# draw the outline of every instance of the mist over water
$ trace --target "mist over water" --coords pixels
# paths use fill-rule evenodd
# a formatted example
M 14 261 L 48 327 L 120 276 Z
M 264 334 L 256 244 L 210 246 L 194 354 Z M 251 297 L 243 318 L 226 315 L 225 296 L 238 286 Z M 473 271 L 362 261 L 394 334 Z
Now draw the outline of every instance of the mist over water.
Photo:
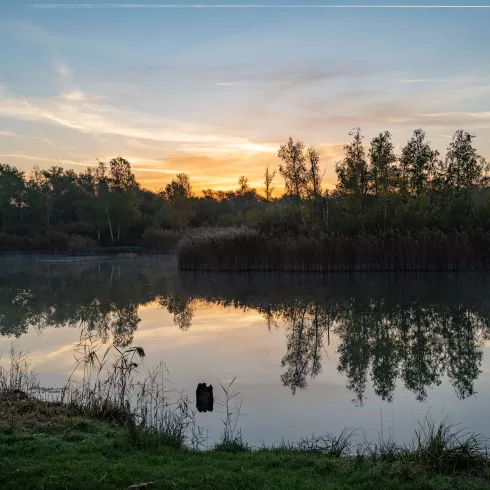
M 31 362 L 45 386 L 61 386 L 75 366 L 73 348 L 83 328 L 96 334 L 103 344 L 121 347 L 142 346 L 147 354 L 140 370 L 142 375 L 163 360 L 168 370 L 169 389 L 186 391 L 193 402 L 198 383 L 212 384 L 219 398 L 219 383 L 227 384 L 236 376 L 234 386 L 243 405 L 240 421 L 245 439 L 252 444 L 272 443 L 328 432 L 339 433 L 345 427 L 356 427 L 369 439 L 377 439 L 381 433 L 402 442 L 412 437 L 417 421 L 429 413 L 437 419 L 448 415 L 451 421 L 488 436 L 487 412 L 490 400 L 489 351 L 487 346 L 490 335 L 490 274 L 333 274 L 327 275 L 194 273 L 177 271 L 175 257 L 74 258 L 38 256 L 26 258 L 5 258 L 0 261 L 0 348 L 5 354 L 13 341 L 19 349 L 29 349 Z M 219 436 L 222 414 L 217 410 L 197 414 L 197 422 L 209 428 L 210 441 Z

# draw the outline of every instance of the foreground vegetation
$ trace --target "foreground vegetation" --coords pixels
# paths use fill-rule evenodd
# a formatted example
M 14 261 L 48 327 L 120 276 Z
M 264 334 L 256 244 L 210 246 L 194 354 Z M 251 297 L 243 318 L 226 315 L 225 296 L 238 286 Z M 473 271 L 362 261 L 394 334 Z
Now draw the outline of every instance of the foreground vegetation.
M 135 445 L 129 440 L 123 428 L 81 417 L 69 417 L 57 420 L 48 428 L 44 427 L 7 429 L 0 432 L 0 485 L 5 489 L 84 489 L 101 488 L 118 490 L 128 488 L 132 485 L 152 482 L 151 488 L 162 489 L 293 489 L 366 488 L 447 489 L 454 488 L 483 489 L 489 486 L 488 469 L 455 471 L 448 474 L 434 472 L 420 463 L 387 458 L 339 458 L 326 455 L 321 452 L 297 451 L 284 449 L 237 452 L 214 451 L 208 452 L 194 452 L 170 446 Z
M 224 426 L 221 438 L 209 451 L 200 450 L 203 439 L 195 425 L 186 399 L 181 397 L 175 405 L 167 404 L 167 395 L 157 383 L 157 373 L 153 373 L 141 384 L 135 383 L 133 375 L 145 351 L 136 347 L 118 352 L 109 368 L 107 354 L 98 354 L 90 335 L 77 347 L 84 378 L 76 384 L 71 379 L 58 395 L 40 389 L 23 355 L 12 350 L 9 366 L 0 368 L 0 483 L 3 488 L 74 488 L 118 488 L 247 489 L 404 488 L 487 488 L 490 483 L 490 464 L 483 439 L 473 434 L 458 431 L 444 422 L 438 425 L 428 421 L 420 425 L 412 444 L 402 447 L 390 442 L 353 444 L 354 431 L 344 431 L 338 436 L 313 437 L 294 444 L 282 444 L 275 448 L 249 448 L 236 428 L 237 413 L 230 409 L 230 403 L 237 394 L 224 387 Z

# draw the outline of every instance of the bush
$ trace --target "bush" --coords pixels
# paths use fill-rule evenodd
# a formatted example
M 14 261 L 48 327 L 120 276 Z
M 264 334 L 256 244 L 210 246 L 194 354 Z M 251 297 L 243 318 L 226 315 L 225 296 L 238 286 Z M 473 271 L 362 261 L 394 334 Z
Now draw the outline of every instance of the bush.
M 67 251 L 69 248 L 70 238 L 69 234 L 58 231 L 51 231 L 46 234 L 42 235 L 35 235 L 32 239 L 32 247 L 33 251 L 42 252 L 58 252 Z
M 0 232 L 0 253 L 13 253 L 25 251 L 31 249 L 31 239 L 28 237 L 20 236 L 13 234 L 6 233 Z
M 166 229 L 147 228 L 143 234 L 143 246 L 153 253 L 173 253 L 178 242 L 183 235 L 183 233 L 179 231 Z
M 95 249 L 97 246 L 97 242 L 91 238 L 81 235 L 75 235 L 70 237 L 68 248 L 69 253 L 73 255 L 86 255 L 93 254 Z

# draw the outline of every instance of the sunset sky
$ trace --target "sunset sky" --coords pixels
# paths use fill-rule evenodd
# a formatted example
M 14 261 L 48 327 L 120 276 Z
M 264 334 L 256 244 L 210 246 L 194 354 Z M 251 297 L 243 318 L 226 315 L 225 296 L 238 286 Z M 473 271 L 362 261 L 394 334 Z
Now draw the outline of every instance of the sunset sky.
M 477 135 L 475 143 L 481 154 L 490 158 L 490 8 L 141 8 L 33 8 L 26 0 L 3 1 L 0 12 L 0 161 L 28 171 L 35 165 L 46 168 L 54 164 L 78 170 L 119 155 L 129 159 L 142 186 L 155 189 L 168 183 L 177 172 L 189 173 L 194 188 L 230 189 L 236 187 L 239 175 L 247 175 L 254 186 L 261 186 L 265 166 L 278 166 L 277 149 L 290 135 L 320 149 L 328 187 L 335 181 L 334 167 L 351 128 L 361 126 L 367 142 L 380 131 L 390 130 L 398 149 L 416 128 L 424 128 L 433 145 L 443 152 L 456 129 L 463 128 Z M 375 5 L 462 5 L 462 0 L 421 2 L 376 0 Z M 367 0 L 309 0 L 308 6 L 369 5 Z M 261 6 L 299 5 L 307 3 L 286 0 L 260 2 Z M 471 0 L 473 6 L 490 5 L 490 1 Z M 220 4 L 231 6 L 239 3 L 222 0 Z M 240 6 L 259 3 L 242 0 Z M 203 6 L 217 3 L 199 0 Z

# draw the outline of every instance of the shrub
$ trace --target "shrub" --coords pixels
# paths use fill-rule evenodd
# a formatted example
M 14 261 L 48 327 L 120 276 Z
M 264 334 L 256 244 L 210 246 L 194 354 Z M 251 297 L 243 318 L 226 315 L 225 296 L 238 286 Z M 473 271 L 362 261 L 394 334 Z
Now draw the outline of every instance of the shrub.
M 174 252 L 176 246 L 183 233 L 175 230 L 148 228 L 143 233 L 143 246 L 153 253 L 170 253 Z
M 97 242 L 91 238 L 81 235 L 74 235 L 70 237 L 68 248 L 69 253 L 73 255 L 82 255 L 93 254 L 95 249 L 97 246 Z

